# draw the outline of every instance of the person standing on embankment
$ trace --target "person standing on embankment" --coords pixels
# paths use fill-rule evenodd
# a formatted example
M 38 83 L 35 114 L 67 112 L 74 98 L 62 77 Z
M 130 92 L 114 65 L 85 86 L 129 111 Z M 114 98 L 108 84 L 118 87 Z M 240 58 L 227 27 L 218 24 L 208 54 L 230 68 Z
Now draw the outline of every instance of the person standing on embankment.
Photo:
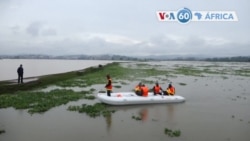
M 18 84 L 21 83 L 23 83 L 23 76 L 24 70 L 22 66 L 22 64 L 18 67 L 17 71 L 18 75 Z

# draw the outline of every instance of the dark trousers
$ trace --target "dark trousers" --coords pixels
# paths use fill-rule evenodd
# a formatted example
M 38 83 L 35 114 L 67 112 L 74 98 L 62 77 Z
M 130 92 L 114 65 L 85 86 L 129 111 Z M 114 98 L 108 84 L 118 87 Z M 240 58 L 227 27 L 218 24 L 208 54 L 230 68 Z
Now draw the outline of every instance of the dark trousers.
M 113 92 L 111 90 L 107 90 L 107 96 L 111 96 L 111 92 Z
M 18 83 L 23 83 L 23 74 L 18 74 Z
M 166 95 L 173 96 L 173 95 L 168 93 L 165 91 L 164 90 L 164 95 Z
M 170 95 L 165 91 L 162 93 L 165 95 Z
M 154 95 L 158 95 L 156 94 L 162 95 L 162 93 L 160 92 L 158 93 L 154 92 Z
M 142 95 L 141 91 L 135 91 L 136 95 L 141 96 L 142 96 Z

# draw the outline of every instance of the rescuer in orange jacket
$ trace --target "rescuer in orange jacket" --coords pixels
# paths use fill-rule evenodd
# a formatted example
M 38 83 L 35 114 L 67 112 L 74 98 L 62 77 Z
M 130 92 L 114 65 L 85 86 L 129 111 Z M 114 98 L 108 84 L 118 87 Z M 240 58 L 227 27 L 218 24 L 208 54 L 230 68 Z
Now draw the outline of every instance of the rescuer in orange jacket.
M 164 93 L 166 95 L 172 95 L 172 97 L 175 93 L 175 88 L 176 87 L 172 86 L 171 82 L 168 86 L 168 87 Z
M 141 85 L 142 87 L 141 81 L 135 88 L 134 92 L 135 90 L 135 92 L 138 96 L 142 96 Z
M 107 77 L 107 81 L 108 81 L 105 87 L 107 91 L 107 96 L 111 96 L 112 88 L 112 81 L 110 75 L 105 76 Z
M 158 94 L 162 94 L 162 90 L 163 91 L 161 87 L 160 87 L 158 82 L 156 82 L 154 87 L 152 88 L 154 95 Z
M 147 97 L 148 95 L 148 91 L 149 91 L 148 87 L 143 84 L 141 88 L 142 94 L 142 96 Z

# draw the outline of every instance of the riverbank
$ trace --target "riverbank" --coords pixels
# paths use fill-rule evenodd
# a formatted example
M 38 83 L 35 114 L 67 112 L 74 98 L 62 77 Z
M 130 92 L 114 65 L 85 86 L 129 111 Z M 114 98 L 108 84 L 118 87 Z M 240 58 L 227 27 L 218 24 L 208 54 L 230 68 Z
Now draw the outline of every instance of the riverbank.
M 18 85 L 17 80 L 12 80 L 0 81 L 0 95 L 3 94 L 12 94 L 18 91 L 32 90 L 48 86 L 49 85 L 57 83 L 61 81 L 64 81 L 69 79 L 73 79 L 88 73 L 94 72 L 99 70 L 102 69 L 102 65 L 97 66 L 99 67 L 90 67 L 82 70 L 72 71 L 64 73 L 55 74 L 47 75 L 36 77 L 32 77 L 24 78 L 24 82 L 23 84 L 19 84 Z M 107 66 L 110 65 L 109 63 Z

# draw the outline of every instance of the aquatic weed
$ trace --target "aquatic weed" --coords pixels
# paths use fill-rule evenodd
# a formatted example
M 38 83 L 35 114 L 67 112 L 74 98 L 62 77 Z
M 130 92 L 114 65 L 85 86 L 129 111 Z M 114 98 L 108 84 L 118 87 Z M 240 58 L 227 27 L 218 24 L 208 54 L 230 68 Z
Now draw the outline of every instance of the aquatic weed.
M 112 86 L 116 88 L 121 88 L 123 86 L 117 85 Z
M 9 94 L 5 95 L 0 95 L 0 108 L 2 108 L 13 107 L 17 109 L 28 109 L 28 112 L 32 114 L 35 113 L 40 113 L 45 112 L 54 107 L 59 106 L 63 104 L 66 104 L 70 101 L 75 101 L 84 97 L 85 95 L 84 93 L 78 92 L 74 92 L 73 90 L 57 89 L 56 89 L 49 92 L 37 92 L 39 91 L 33 92 L 18 92 L 14 94 L 10 95 Z
M 116 111 L 112 110 L 108 110 L 105 104 L 100 103 L 96 103 L 93 105 L 88 105 L 84 104 L 81 106 L 69 106 L 68 109 L 70 111 L 78 111 L 80 113 L 85 113 L 91 117 L 94 117 L 101 116 L 101 115 L 105 117 L 110 115 Z
M 142 117 L 137 116 L 133 115 L 132 118 L 133 119 L 138 120 L 142 120 Z
M 181 131 L 179 130 L 174 130 L 174 131 L 170 129 L 166 128 L 165 127 L 164 133 L 170 137 L 179 137 L 181 135 Z
M 180 82 L 179 85 L 180 85 L 184 86 L 188 84 Z
M 5 130 L 0 129 L 0 134 L 2 134 L 6 132 Z
M 123 85 L 128 85 L 128 83 L 123 81 L 121 81 L 120 84 Z
M 86 99 L 93 100 L 95 99 L 95 96 L 91 95 L 86 95 L 82 98 Z

